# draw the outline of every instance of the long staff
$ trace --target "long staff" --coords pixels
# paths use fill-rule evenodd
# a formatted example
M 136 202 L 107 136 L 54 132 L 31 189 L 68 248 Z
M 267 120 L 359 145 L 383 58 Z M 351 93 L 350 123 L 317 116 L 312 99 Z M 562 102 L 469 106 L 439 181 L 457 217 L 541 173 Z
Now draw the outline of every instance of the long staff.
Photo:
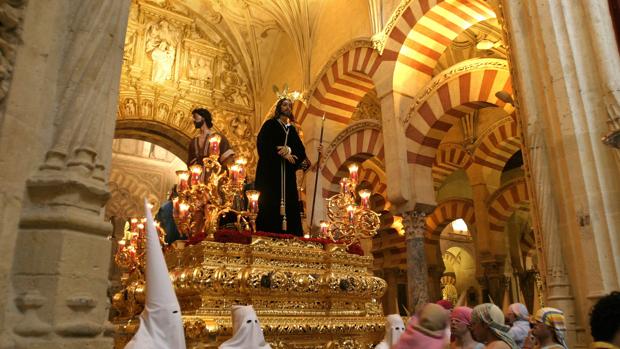
M 321 157 L 321 151 L 318 151 L 316 167 L 316 171 L 314 185 L 313 201 L 313 205 L 311 213 L 310 224 L 310 231 L 312 231 L 312 227 L 315 209 L 316 204 L 316 200 L 317 188 L 319 172 Z M 322 119 L 319 144 L 320 148 L 322 146 L 324 129 L 325 116 L 325 112 L 324 111 L 322 118 Z

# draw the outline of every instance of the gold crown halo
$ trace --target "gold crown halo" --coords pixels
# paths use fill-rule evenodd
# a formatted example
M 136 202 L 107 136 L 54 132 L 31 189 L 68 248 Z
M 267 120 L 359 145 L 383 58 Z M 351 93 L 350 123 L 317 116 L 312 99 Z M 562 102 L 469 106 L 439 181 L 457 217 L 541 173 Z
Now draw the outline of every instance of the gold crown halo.
M 298 100 L 302 100 L 304 94 L 298 91 L 289 91 L 288 89 L 288 85 L 286 82 L 283 86 L 283 88 L 281 92 L 278 87 L 275 85 L 273 85 L 273 90 L 277 96 L 278 100 L 287 99 L 292 100 L 290 101 L 294 102 Z

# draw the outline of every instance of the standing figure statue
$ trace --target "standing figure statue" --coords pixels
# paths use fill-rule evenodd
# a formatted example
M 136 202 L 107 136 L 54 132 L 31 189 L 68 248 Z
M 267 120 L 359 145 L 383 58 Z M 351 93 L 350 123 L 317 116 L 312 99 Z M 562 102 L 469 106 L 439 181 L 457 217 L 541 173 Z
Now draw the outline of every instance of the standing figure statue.
M 295 173 L 297 169 L 307 170 L 311 165 L 307 158 L 304 146 L 295 127 L 290 122 L 295 120 L 292 111 L 293 102 L 289 99 L 284 98 L 278 101 L 274 115 L 263 124 L 257 138 L 257 146 L 259 158 L 257 165 L 255 187 L 260 193 L 259 202 L 259 210 L 256 222 L 257 231 L 288 234 L 301 236 L 303 233 Z
M 152 74 L 152 81 L 162 83 L 171 78 L 172 68 L 175 60 L 177 40 L 176 34 L 167 21 L 163 20 L 160 23 L 151 25 L 147 31 L 146 52 L 150 54 L 153 61 Z

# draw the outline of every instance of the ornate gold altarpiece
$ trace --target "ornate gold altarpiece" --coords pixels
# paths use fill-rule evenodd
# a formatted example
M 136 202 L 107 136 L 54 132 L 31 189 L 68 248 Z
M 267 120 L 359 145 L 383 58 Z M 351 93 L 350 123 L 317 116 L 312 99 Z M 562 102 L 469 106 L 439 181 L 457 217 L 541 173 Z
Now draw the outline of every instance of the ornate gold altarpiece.
M 253 237 L 250 245 L 207 241 L 191 246 L 176 245 L 165 253 L 171 276 L 182 308 L 188 348 L 215 348 L 232 334 L 231 306 L 235 304 L 252 304 L 257 312 L 267 340 L 273 348 L 368 348 L 380 341 L 384 331 L 384 317 L 380 300 L 386 288 L 386 282 L 371 274 L 372 257 L 355 255 L 345 251 L 346 245 L 326 245 L 296 240 Z M 126 280 L 128 287 L 114 296 L 114 305 L 121 313 L 114 321 L 117 326 L 116 348 L 122 348 L 137 329 L 139 322 L 137 318 L 144 301 L 144 285 L 142 280 Z

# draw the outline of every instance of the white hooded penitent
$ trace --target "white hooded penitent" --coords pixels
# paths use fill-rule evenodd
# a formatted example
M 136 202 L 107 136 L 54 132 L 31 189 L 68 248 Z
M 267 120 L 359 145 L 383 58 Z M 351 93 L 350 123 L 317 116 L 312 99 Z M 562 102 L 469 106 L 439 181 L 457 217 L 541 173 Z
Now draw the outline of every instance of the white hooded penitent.
M 374 348 L 377 349 L 390 349 L 394 347 L 405 330 L 405 325 L 402 318 L 399 314 L 391 314 L 386 316 L 385 336 L 383 340 Z
M 233 334 L 231 338 L 219 346 L 219 349 L 271 349 L 270 345 L 266 343 L 258 318 L 256 313 L 251 305 L 245 306 L 236 305 L 232 307 L 232 312 Z
M 144 310 L 140 316 L 140 327 L 130 342 L 126 345 L 125 349 L 186 349 L 183 324 L 181 316 L 180 307 L 171 282 L 151 212 L 145 200 L 147 242 L 146 247 L 146 300 Z

